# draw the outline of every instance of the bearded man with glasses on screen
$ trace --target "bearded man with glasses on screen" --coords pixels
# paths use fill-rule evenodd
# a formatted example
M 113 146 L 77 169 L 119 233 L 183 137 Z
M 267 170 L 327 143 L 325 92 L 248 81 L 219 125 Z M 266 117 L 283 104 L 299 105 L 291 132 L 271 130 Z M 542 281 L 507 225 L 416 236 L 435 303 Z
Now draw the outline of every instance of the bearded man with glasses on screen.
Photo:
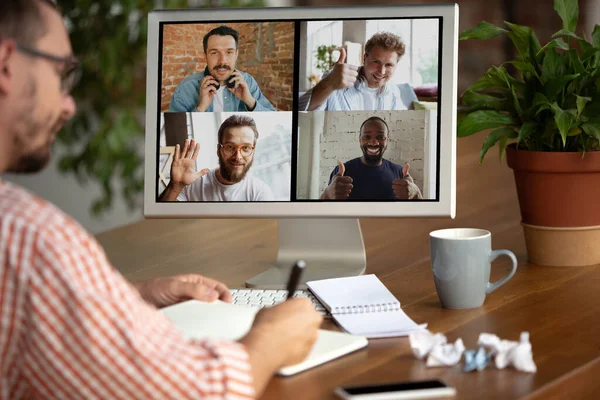
M 234 115 L 225 120 L 219 128 L 218 135 L 217 153 L 219 162 L 219 167 L 212 170 L 204 169 L 197 171 L 195 166 L 199 151 L 199 144 L 194 140 L 186 140 L 182 149 L 176 144 L 174 157 L 171 165 L 170 175 L 171 179 L 167 187 L 159 197 L 159 201 L 272 201 L 273 193 L 268 185 L 248 172 L 253 163 L 256 144 L 259 134 L 254 120 L 248 116 Z

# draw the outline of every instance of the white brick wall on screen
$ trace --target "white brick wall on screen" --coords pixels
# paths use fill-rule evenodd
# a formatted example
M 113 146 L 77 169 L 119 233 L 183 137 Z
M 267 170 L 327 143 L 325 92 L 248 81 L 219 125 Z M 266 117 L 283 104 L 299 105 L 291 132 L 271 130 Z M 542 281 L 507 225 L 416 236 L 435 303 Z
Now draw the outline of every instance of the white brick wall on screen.
M 426 134 L 429 130 L 428 121 L 428 111 L 357 111 L 345 112 L 325 112 L 325 122 L 322 136 L 320 142 L 320 155 L 319 188 L 321 193 L 327 187 L 330 174 L 337 164 L 337 160 L 344 162 L 362 155 L 358 139 L 360 126 L 364 120 L 372 116 L 377 116 L 385 120 L 390 129 L 390 133 L 387 148 L 384 154 L 385 158 L 399 165 L 410 164 L 410 174 L 419 188 L 423 191 L 423 186 L 425 159 Z

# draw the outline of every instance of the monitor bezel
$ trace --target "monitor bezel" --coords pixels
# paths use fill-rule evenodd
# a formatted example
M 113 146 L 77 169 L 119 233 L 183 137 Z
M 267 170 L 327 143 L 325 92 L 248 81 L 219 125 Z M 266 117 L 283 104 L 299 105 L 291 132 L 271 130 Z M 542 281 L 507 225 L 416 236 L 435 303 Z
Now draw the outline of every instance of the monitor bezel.
M 214 218 L 244 217 L 248 218 L 345 217 L 455 217 L 456 207 L 456 136 L 458 40 L 458 4 L 445 4 L 443 5 L 332 7 L 284 7 L 262 8 L 161 10 L 151 11 L 148 17 L 147 78 L 145 156 L 144 217 L 153 218 L 207 217 Z M 438 114 L 440 119 L 438 139 L 438 178 L 439 198 L 435 199 L 380 202 L 374 201 L 349 202 L 337 201 L 307 201 L 299 200 L 287 202 L 158 202 L 156 198 L 157 177 L 158 109 L 159 42 L 160 25 L 164 22 L 204 22 L 211 23 L 222 21 L 280 20 L 284 21 L 324 19 L 377 19 L 394 17 L 405 18 L 441 18 L 442 33 L 441 52 L 441 82 Z

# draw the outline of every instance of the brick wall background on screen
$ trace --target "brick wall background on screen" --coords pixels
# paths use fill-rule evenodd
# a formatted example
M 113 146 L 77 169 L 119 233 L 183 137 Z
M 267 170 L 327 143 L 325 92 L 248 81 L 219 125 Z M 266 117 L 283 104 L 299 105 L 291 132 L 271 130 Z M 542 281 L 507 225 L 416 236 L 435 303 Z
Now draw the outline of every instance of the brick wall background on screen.
M 283 111 L 292 111 L 292 100 L 294 56 L 294 24 L 290 22 L 277 23 L 233 23 L 227 25 L 239 31 L 239 53 L 236 67 L 242 71 L 249 73 L 255 78 L 262 92 L 276 109 Z M 203 71 L 206 65 L 206 61 L 202 43 L 204 35 L 221 24 L 174 24 L 164 26 L 163 38 L 161 108 L 163 112 L 167 111 L 174 91 L 179 83 L 186 77 L 192 74 Z
M 325 117 L 325 124 L 320 144 L 320 173 L 319 194 L 328 186 L 330 173 L 337 165 L 337 160 L 344 162 L 362 155 L 358 139 L 360 126 L 364 120 L 372 116 L 378 116 L 385 120 L 389 127 L 390 133 L 384 158 L 401 165 L 408 162 L 410 166 L 409 172 L 417 186 L 423 191 L 425 148 L 425 136 L 428 129 L 427 111 L 374 111 L 370 112 L 326 112 Z

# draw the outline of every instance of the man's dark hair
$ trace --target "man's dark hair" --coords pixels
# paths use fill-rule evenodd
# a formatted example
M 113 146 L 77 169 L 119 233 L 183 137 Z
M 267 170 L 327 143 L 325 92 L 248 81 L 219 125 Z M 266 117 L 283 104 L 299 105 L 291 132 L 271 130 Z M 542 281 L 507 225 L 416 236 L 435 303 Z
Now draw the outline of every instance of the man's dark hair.
M 24 46 L 34 46 L 40 38 L 46 34 L 47 30 L 47 24 L 41 10 L 41 4 L 45 3 L 56 9 L 57 7 L 55 0 L 0 0 L 0 40 L 11 39 Z
M 238 47 L 239 35 L 238 31 L 228 26 L 222 25 L 210 31 L 204 36 L 203 41 L 204 52 L 207 53 L 207 46 L 209 37 L 213 35 L 226 36 L 231 36 L 234 38 L 236 46 L 236 50 Z
M 381 118 L 376 116 L 372 116 L 364 121 L 361 125 L 359 131 L 359 136 L 362 131 L 363 126 L 368 122 L 373 121 L 379 121 L 383 123 L 385 125 L 386 129 L 386 133 L 389 138 L 389 128 L 386 122 Z
M 246 126 L 251 128 L 253 130 L 255 137 L 254 144 L 257 140 L 259 135 L 254 119 L 248 116 L 242 115 L 232 115 L 223 122 L 219 128 L 218 133 L 218 143 L 222 145 L 222 140 L 223 136 L 227 129 L 238 127 L 242 127 Z

